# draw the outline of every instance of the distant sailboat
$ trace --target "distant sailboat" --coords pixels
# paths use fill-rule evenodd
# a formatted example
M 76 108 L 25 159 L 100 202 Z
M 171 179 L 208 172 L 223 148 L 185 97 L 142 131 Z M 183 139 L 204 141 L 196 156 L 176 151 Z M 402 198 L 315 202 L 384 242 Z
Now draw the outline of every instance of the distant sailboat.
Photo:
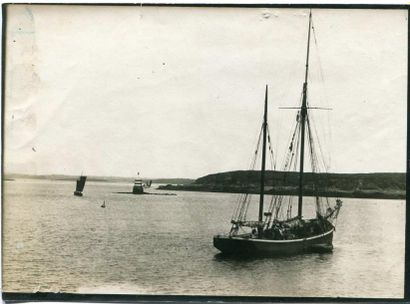
M 84 188 L 86 182 L 87 176 L 84 176 L 82 174 L 76 182 L 76 190 L 74 191 L 74 195 L 77 196 L 83 196 L 83 194 L 82 192 Z
M 105 208 L 106 207 L 106 203 L 104 199 L 102 206 L 101 204 L 101 208 Z

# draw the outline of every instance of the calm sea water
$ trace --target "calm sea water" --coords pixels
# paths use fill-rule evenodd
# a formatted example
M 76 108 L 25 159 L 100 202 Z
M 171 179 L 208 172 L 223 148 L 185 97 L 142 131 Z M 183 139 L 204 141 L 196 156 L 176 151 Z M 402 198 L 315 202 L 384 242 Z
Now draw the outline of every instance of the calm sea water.
M 230 230 L 229 221 L 237 199 L 237 195 L 216 193 L 176 192 L 176 196 L 145 195 L 139 196 L 114 193 L 118 191 L 130 191 L 133 184 L 87 182 L 83 198 L 73 196 L 74 182 L 20 179 L 4 183 L 3 236 L 3 290 L 25 292 L 48 291 L 56 292 L 221 295 L 379 297 L 403 297 L 404 277 L 404 252 L 405 200 L 345 199 L 338 221 L 334 241 L 335 251 L 330 254 L 308 254 L 290 257 L 274 258 L 236 259 L 222 258 L 212 244 L 213 235 Z M 99 208 L 104 198 L 107 203 L 106 209 Z M 151 188 L 149 192 L 164 193 Z

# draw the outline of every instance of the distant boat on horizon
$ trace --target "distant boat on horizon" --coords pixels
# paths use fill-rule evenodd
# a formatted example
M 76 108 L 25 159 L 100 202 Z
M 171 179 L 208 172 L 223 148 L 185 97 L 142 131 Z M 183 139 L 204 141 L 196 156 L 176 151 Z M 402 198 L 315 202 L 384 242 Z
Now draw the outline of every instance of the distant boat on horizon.
M 77 196 L 83 196 L 83 193 L 82 193 L 84 189 L 87 177 L 82 175 L 77 179 L 76 184 L 76 190 L 74 191 L 74 195 Z
M 139 172 L 137 173 L 137 177 L 134 181 L 134 183 L 132 193 L 135 194 L 144 194 L 144 185 L 142 179 L 139 178 Z

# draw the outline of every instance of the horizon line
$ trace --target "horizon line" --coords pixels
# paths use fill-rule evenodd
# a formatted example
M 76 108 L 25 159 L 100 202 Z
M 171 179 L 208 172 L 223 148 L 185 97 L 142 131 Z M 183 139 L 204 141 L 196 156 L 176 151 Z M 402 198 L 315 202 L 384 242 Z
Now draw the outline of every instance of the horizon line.
M 237 169 L 239 170 L 222 171 L 220 172 L 210 173 L 197 177 L 138 177 L 144 179 L 182 179 L 195 180 L 207 176 L 211 175 L 228 173 L 232 172 L 247 171 L 262 171 L 260 170 Z M 68 174 L 60 173 L 42 173 L 40 174 L 12 172 L 2 172 L 2 178 L 8 175 L 16 175 L 35 176 L 39 177 L 40 176 L 60 176 L 73 177 L 77 177 L 81 175 Z M 378 171 L 376 172 L 315 172 L 320 174 L 407 174 L 407 172 L 399 171 Z M 86 176 L 97 178 L 121 178 L 126 179 L 124 178 L 134 179 L 139 176 L 129 176 L 107 175 L 95 175 L 91 174 Z M 282 172 L 289 172 L 300 173 L 297 171 L 292 171 L 270 170 L 265 171 Z M 304 172 L 305 174 L 314 173 L 314 172 Z

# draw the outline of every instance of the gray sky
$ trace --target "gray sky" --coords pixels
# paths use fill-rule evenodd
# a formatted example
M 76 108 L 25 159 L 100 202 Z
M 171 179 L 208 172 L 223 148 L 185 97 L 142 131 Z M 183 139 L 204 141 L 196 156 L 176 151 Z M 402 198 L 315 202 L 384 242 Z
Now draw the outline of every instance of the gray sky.
M 285 151 L 290 130 L 295 120 L 295 112 L 287 110 L 278 110 L 278 106 L 294 106 L 299 104 L 304 74 L 308 16 L 306 9 L 129 7 L 75 6 L 31 6 L 19 5 L 8 8 L 6 65 L 5 150 L 5 172 L 75 174 L 133 176 L 138 172 L 147 177 L 197 177 L 211 173 L 247 168 L 261 123 L 265 84 L 269 84 L 269 122 L 274 148 L 280 160 Z M 405 172 L 406 154 L 407 52 L 407 12 L 403 10 L 335 10 L 315 9 L 312 16 L 316 34 L 312 36 L 309 102 L 311 106 L 330 106 L 333 110 L 312 113 L 332 172 Z

